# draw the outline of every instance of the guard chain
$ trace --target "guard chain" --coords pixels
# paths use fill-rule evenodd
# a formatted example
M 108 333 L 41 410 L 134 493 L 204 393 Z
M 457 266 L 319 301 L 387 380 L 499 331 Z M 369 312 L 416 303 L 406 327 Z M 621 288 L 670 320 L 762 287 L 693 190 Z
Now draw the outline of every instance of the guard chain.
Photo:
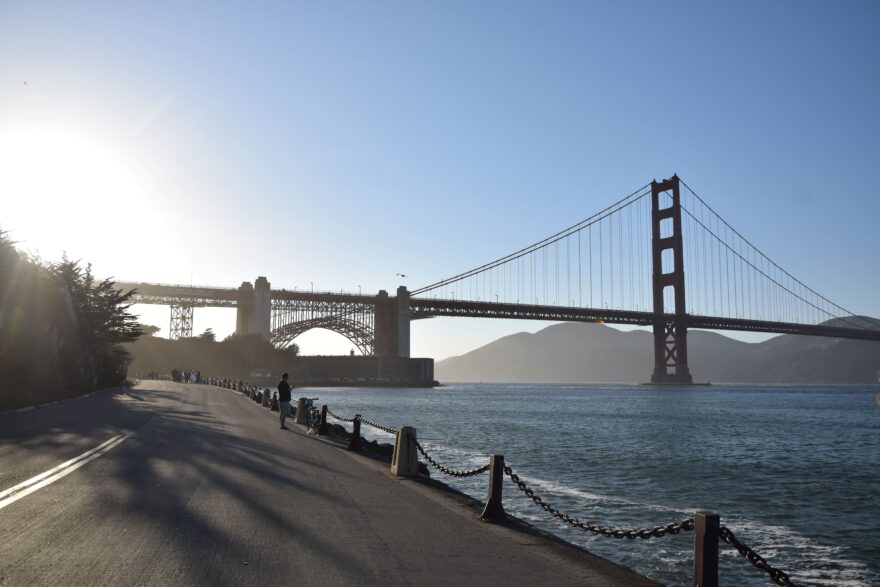
M 339 421 L 353 423 L 358 417 L 358 415 L 353 416 L 355 417 L 349 418 L 345 418 L 335 415 L 328 407 L 327 411 L 328 415 Z
M 434 467 L 446 474 L 454 477 L 465 478 L 481 474 L 489 470 L 489 464 L 483 466 L 469 471 L 461 471 L 448 468 L 444 466 L 430 457 L 418 441 L 416 441 L 416 447 L 423 457 Z
M 363 423 L 382 431 L 397 436 L 397 430 L 379 424 L 369 420 L 361 417 L 360 420 Z
M 518 475 L 514 473 L 510 467 L 505 466 L 504 471 L 524 494 L 543 509 L 572 527 L 608 537 L 634 539 L 638 538 L 642 539 L 657 538 L 670 534 L 674 535 L 682 531 L 692 531 L 694 527 L 694 518 L 689 518 L 677 523 L 673 522 L 665 526 L 657 526 L 653 528 L 628 529 L 608 527 L 590 523 L 571 516 L 547 503 L 522 481 Z
M 719 529 L 719 537 L 726 543 L 732 546 L 745 558 L 754 566 L 768 574 L 772 581 L 778 585 L 786 587 L 797 587 L 796 583 L 792 581 L 786 572 L 780 569 L 773 567 L 766 562 L 763 557 L 751 548 L 738 540 L 730 529 L 722 525 Z

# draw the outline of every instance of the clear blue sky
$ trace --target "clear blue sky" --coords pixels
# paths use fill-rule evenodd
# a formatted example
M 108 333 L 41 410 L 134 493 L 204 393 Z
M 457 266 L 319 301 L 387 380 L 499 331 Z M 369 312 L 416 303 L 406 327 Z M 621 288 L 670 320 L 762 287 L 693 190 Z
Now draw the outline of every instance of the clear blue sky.
M 0 8 L 0 221 L 25 247 L 53 260 L 63 251 L 93 262 L 98 273 L 125 279 L 230 285 L 265 274 L 274 286 L 357 291 L 393 290 L 402 282 L 415 288 L 512 251 L 591 214 L 641 185 L 677 172 L 731 223 L 784 267 L 832 300 L 858 312 L 879 316 L 880 193 L 876 177 L 880 150 L 880 4 L 873 2 L 739 2 L 726 5 L 668 2 L 319 2 L 311 3 L 81 2 L 5 1 Z M 413 326 L 413 353 L 440 358 L 472 349 L 502 334 L 545 325 L 449 319 L 418 323 Z M 235 326 L 230 312 L 197 310 L 196 330 L 211 326 L 224 335 Z M 308 334 L 300 341 L 306 352 L 345 351 L 352 345 L 331 336 Z M 167 309 L 146 312 L 145 320 L 167 327 Z

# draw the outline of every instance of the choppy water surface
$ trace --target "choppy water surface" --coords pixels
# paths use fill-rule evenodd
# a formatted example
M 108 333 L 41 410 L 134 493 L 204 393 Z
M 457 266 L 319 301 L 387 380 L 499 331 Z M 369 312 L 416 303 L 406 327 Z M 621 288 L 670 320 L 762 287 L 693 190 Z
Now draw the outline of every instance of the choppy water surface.
M 760 552 L 771 564 L 789 571 L 793 579 L 812 585 L 880 585 L 880 406 L 875 400 L 877 386 L 656 388 L 641 386 L 463 385 L 427 389 L 308 389 L 302 395 L 317 396 L 340 416 L 358 413 L 385 425 L 415 425 L 421 444 L 440 462 L 459 469 L 485 465 L 489 453 L 504 454 L 508 464 L 547 501 L 570 514 L 600 524 L 640 528 L 682 520 L 700 509 L 715 510 L 737 537 Z M 669 585 L 691 585 L 693 533 L 642 541 L 596 537 L 560 524 L 520 494 L 508 478 L 504 484 L 506 510 L 608 559 Z M 769 579 L 746 562 L 731 548 L 722 544 L 722 585 L 770 585 Z M 458 481 L 433 470 L 431 475 L 478 498 L 485 498 L 488 475 Z M 364 436 L 389 441 L 390 436 L 363 426 Z

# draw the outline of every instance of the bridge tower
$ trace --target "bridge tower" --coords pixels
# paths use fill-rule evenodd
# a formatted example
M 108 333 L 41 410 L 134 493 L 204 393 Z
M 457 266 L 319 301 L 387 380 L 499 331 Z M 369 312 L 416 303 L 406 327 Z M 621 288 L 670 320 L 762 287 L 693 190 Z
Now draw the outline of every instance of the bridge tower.
M 269 341 L 271 326 L 271 288 L 270 284 L 265 276 L 259 276 L 254 283 L 254 320 L 252 326 L 251 332 L 257 334 L 265 340 Z
M 651 383 L 692 384 L 692 377 L 688 366 L 685 282 L 679 178 L 674 174 L 672 178 L 658 182 L 652 181 L 652 236 L 653 326 L 655 363 Z M 673 291 L 674 308 L 664 308 L 664 290 L 671 287 Z M 672 266 L 664 273 L 663 252 L 671 249 Z M 671 205 L 661 208 L 661 200 L 671 200 Z
M 397 290 L 397 296 L 393 298 L 388 296 L 387 291 L 381 289 L 376 299 L 374 322 L 375 326 L 374 345 L 374 354 L 378 356 L 410 358 L 410 295 L 405 286 L 400 286 Z
M 254 290 L 253 285 L 249 282 L 243 282 L 238 290 L 238 296 L 236 308 L 236 334 L 242 335 L 250 333 L 254 319 Z
M 242 335 L 251 334 L 258 334 L 265 340 L 269 340 L 271 319 L 271 287 L 266 277 L 260 275 L 253 285 L 249 282 L 243 282 L 238 290 L 236 325 L 236 334 Z

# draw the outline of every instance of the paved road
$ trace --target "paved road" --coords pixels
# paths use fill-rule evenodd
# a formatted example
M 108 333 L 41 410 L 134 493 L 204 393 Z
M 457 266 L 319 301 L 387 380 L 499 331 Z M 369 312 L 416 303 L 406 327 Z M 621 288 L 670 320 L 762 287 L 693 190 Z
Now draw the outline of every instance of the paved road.
M 21 414 L 0 414 L 0 492 L 120 435 L 128 435 L 124 442 L 53 483 L 0 509 L 0 585 L 59 584 L 63 585 L 296 584 L 455 584 L 654 585 L 649 581 L 580 550 L 516 530 L 479 521 L 470 508 L 435 488 L 388 474 L 386 465 L 348 452 L 296 430 L 281 431 L 273 414 L 233 392 L 213 387 L 148 381 L 126 392 L 116 391 Z

